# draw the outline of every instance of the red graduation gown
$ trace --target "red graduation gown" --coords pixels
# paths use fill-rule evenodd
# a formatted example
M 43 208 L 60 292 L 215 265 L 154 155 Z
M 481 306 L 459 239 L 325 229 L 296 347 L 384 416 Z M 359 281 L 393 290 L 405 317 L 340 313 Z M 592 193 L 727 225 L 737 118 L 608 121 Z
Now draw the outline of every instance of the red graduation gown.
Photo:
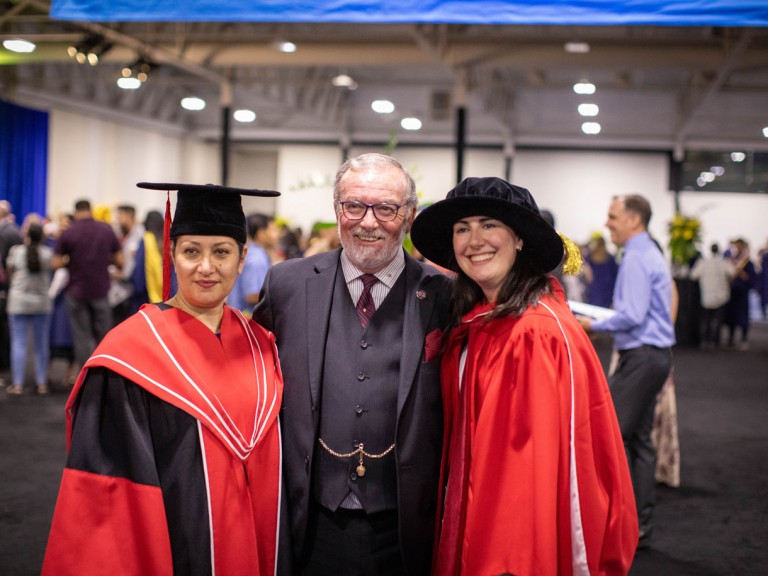
M 200 322 L 178 309 L 145 305 L 138 313 L 110 331 L 82 370 L 67 404 L 67 458 L 43 567 L 43 575 L 144 575 L 183 574 L 266 575 L 275 571 L 280 497 L 280 447 L 278 415 L 282 392 L 282 380 L 273 335 L 229 307 L 225 307 L 219 338 Z
M 565 295 L 554 281 L 555 295 L 544 296 L 536 307 L 530 308 L 519 317 L 508 316 L 487 321 L 482 317 L 491 307 L 478 305 L 451 334 L 442 365 L 445 428 L 441 488 L 447 485 L 449 469 L 463 475 L 459 489 L 445 494 L 444 510 L 458 510 L 457 514 L 445 513 L 446 523 L 437 525 L 438 538 L 457 528 L 456 564 L 446 560 L 451 552 L 438 544 L 434 572 L 440 576 L 484 576 L 508 573 L 518 576 L 623 575 L 629 571 L 639 537 L 633 490 L 623 445 L 606 379 L 592 344 L 565 303 Z M 459 442 L 460 399 L 466 400 L 463 464 L 449 460 L 451 442 Z M 459 393 L 459 364 L 463 345 L 468 346 L 463 382 L 466 394 Z

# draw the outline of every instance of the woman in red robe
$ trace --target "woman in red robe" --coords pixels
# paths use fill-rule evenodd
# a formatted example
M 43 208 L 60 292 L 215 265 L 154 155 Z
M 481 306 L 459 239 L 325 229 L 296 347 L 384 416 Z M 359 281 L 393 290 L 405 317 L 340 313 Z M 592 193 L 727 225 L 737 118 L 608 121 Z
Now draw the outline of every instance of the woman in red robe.
M 632 485 L 619 428 L 604 373 L 591 342 L 570 311 L 561 285 L 547 273 L 562 263 L 564 243 L 552 227 L 544 221 L 530 192 L 498 178 L 468 178 L 417 217 L 411 232 L 414 245 L 430 260 L 458 273 L 453 298 L 455 326 L 447 338 L 442 365 L 442 380 L 445 426 L 440 497 L 443 507 L 438 517 L 433 572 L 436 576 L 483 576 L 507 574 L 518 576 L 627 575 L 639 537 Z
M 108 333 L 82 369 L 67 404 L 67 457 L 43 567 L 43 576 L 138 575 L 273 575 L 275 570 L 280 497 L 280 439 L 277 419 L 282 393 L 282 378 L 272 334 L 224 303 L 246 258 L 245 222 L 239 194 L 273 195 L 277 193 L 205 185 L 149 184 L 142 187 L 180 190 L 175 215 L 170 231 L 170 248 L 178 282 L 178 293 L 158 304 L 149 304 Z

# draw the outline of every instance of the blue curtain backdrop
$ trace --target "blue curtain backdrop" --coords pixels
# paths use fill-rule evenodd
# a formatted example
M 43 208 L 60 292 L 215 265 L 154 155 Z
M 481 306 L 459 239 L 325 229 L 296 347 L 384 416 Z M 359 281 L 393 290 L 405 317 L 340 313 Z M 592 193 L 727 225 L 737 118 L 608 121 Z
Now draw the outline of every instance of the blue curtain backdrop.
M 19 224 L 30 211 L 45 215 L 46 205 L 47 167 L 49 117 L 48 113 L 25 108 L 0 100 L 0 198 L 9 200 Z
M 768 0 L 634 0 L 628 1 L 604 0 L 387 0 L 267 0 L 155 0 L 151 2 L 139 0 L 52 0 L 51 16 L 59 19 L 93 21 L 207 21 L 256 22 L 334 22 L 516 24 L 591 25 L 680 25 L 703 26 L 768 26 Z

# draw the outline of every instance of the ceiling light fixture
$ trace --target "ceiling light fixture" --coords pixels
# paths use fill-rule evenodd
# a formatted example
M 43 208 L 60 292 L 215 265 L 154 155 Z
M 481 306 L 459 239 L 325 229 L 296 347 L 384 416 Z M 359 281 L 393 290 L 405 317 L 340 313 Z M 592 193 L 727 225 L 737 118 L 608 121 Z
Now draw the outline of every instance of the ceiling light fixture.
M 357 88 L 357 84 L 355 80 L 346 74 L 339 74 L 332 79 L 332 85 L 338 87 L 344 87 L 350 90 L 354 90 Z
M 391 113 L 395 110 L 395 106 L 391 101 L 385 100 L 374 100 L 371 105 L 372 110 L 380 114 L 387 114 Z
M 292 53 L 296 52 L 297 48 L 296 44 L 292 42 L 288 41 L 280 40 L 276 40 L 273 44 L 275 48 L 281 52 L 286 53 Z
M 590 103 L 583 103 L 578 105 L 578 112 L 581 116 L 592 117 L 597 116 L 599 112 L 599 108 L 598 105 Z
M 590 45 L 586 42 L 567 42 L 564 46 L 565 51 L 568 53 L 580 53 L 582 54 L 590 52 Z
M 732 161 L 737 163 L 742 162 L 746 159 L 746 154 L 742 152 L 734 152 L 732 153 L 731 154 L 731 159 Z
M 30 53 L 34 51 L 36 47 L 34 43 L 21 39 L 14 39 L 12 40 L 4 40 L 3 43 L 4 48 L 11 51 L 19 53 Z
M 237 121 L 243 123 L 250 123 L 255 121 L 257 116 L 255 112 L 249 109 L 240 109 L 233 112 L 233 118 Z
M 111 49 L 113 45 L 100 36 L 90 36 L 76 45 L 70 45 L 67 49 L 68 55 L 82 65 L 87 62 L 92 66 L 96 66 L 103 55 Z
M 149 73 L 152 68 L 152 64 L 146 60 L 142 58 L 134 65 L 136 72 L 136 77 L 141 83 L 145 82 L 148 78 Z
M 182 108 L 192 111 L 199 111 L 205 109 L 206 103 L 204 100 L 197 97 L 186 97 L 181 100 L 181 104 Z
M 416 131 L 421 129 L 423 123 L 418 118 L 414 117 L 407 117 L 402 119 L 400 123 L 402 128 L 406 130 Z
M 125 89 L 138 89 L 142 84 L 148 80 L 148 75 L 153 66 L 149 61 L 142 57 L 134 63 L 124 67 L 121 71 L 122 78 L 118 79 L 118 86 Z
M 134 90 L 140 88 L 142 84 L 137 78 L 128 76 L 130 77 L 122 77 L 117 80 L 117 84 L 121 89 L 130 90 Z
M 587 95 L 595 94 L 596 87 L 593 83 L 583 80 L 573 85 L 573 91 L 578 94 Z
M 596 122 L 586 122 L 582 124 L 582 131 L 586 134 L 591 135 L 595 135 L 600 133 L 601 129 L 601 125 Z
M 767 126 L 763 128 L 762 132 L 764 137 L 768 138 L 768 126 Z

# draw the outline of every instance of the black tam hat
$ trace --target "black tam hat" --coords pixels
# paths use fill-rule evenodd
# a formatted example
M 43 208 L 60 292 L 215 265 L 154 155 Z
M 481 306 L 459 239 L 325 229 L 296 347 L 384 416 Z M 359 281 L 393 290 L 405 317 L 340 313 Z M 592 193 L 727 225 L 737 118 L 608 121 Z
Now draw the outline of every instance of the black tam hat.
M 542 215 L 532 195 L 527 189 L 511 184 L 500 178 L 490 177 L 471 177 L 463 180 L 447 194 L 446 198 L 427 207 L 416 217 L 411 230 L 411 239 L 423 256 L 443 267 L 458 271 L 458 266 L 454 257 L 452 240 L 454 223 L 463 218 L 473 216 L 485 216 L 497 219 L 513 229 L 525 242 L 524 249 L 529 251 L 533 263 L 540 273 L 547 273 L 559 265 L 564 257 L 564 245 L 560 236 Z
M 253 189 L 245 189 L 209 184 L 155 183 L 141 182 L 136 185 L 141 188 L 157 190 L 178 191 L 175 213 L 171 224 L 169 193 L 167 198 L 164 232 L 163 265 L 163 300 L 169 298 L 170 282 L 170 263 L 168 259 L 170 239 L 183 235 L 226 236 L 244 244 L 247 240 L 245 216 L 242 207 L 241 196 L 275 197 L 280 195 L 278 191 Z

